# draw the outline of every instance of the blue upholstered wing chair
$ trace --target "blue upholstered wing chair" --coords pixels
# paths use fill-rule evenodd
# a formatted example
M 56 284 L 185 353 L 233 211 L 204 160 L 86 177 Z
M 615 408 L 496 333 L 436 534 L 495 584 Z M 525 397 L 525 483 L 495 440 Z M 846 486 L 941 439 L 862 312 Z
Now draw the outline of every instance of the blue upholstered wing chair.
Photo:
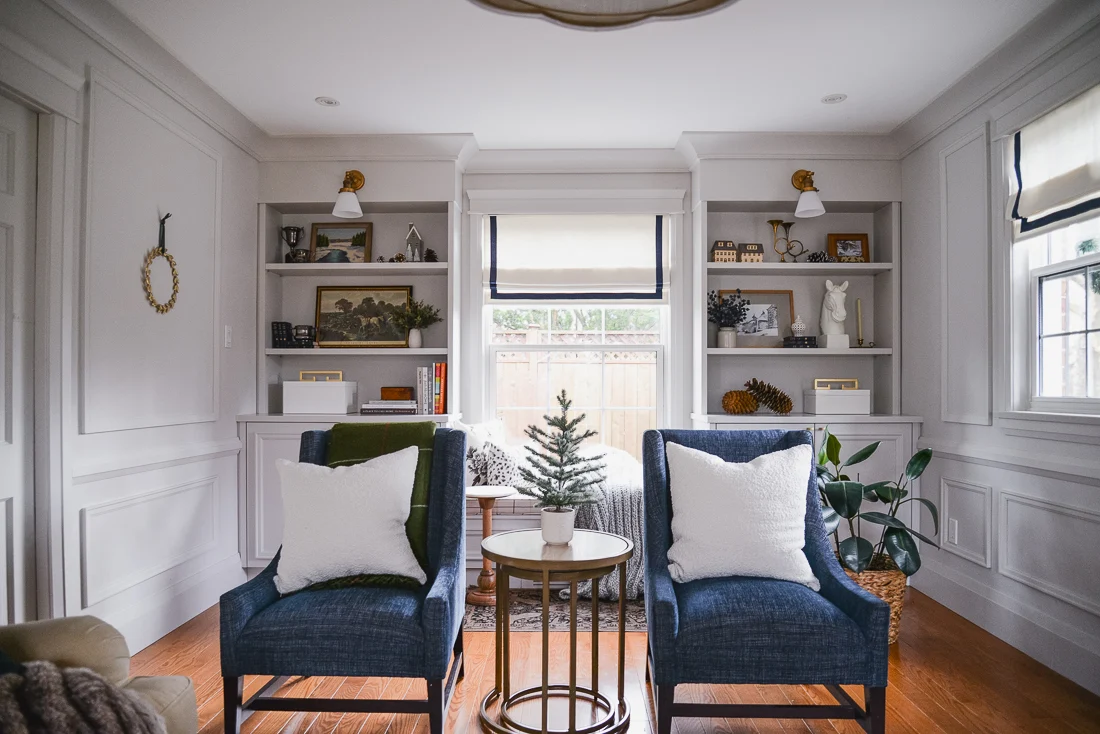
M 879 734 L 885 731 L 885 691 L 887 686 L 889 606 L 851 581 L 840 567 L 825 532 L 813 465 L 807 466 L 806 556 L 821 585 L 820 593 L 793 582 L 751 577 L 729 577 L 674 583 L 668 569 L 672 513 L 665 445 L 670 442 L 710 453 L 728 462 L 747 462 L 761 455 L 813 442 L 807 431 L 728 431 L 652 430 L 645 433 L 643 443 L 645 523 L 645 598 L 649 638 L 647 679 L 653 683 L 659 734 L 671 733 L 672 716 L 740 718 L 848 718 L 857 720 L 866 731 Z M 723 684 L 823 684 L 837 700 L 837 705 L 764 705 L 675 703 L 675 687 L 682 683 Z M 862 709 L 839 685 L 864 685 L 865 697 Z
M 457 680 L 463 676 L 462 625 L 465 609 L 465 433 L 441 428 L 435 434 L 429 498 L 429 581 L 419 590 L 369 587 L 303 591 L 281 597 L 274 584 L 279 555 L 257 577 L 221 597 L 221 660 L 224 689 L 225 732 L 237 733 L 244 718 L 255 710 L 364 713 L 379 712 L 428 714 L 431 734 L 442 734 L 446 708 Z M 270 696 L 291 676 L 409 677 L 427 679 L 427 700 L 379 700 L 290 698 Z M 312 430 L 303 434 L 299 461 L 325 465 L 330 432 Z M 246 702 L 242 701 L 244 675 L 272 676 L 272 680 Z

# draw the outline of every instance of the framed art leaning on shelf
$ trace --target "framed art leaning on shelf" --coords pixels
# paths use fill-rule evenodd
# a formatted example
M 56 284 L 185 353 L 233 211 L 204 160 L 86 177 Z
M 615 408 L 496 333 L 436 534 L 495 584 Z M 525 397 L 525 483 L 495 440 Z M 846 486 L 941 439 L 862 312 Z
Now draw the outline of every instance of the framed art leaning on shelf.
M 404 311 L 410 302 L 412 288 L 408 286 L 366 286 L 356 287 L 334 286 L 321 286 L 317 288 L 316 313 L 316 338 L 319 347 L 353 348 L 373 347 L 388 348 L 401 348 L 410 346 L 408 332 L 395 318 L 395 314 Z

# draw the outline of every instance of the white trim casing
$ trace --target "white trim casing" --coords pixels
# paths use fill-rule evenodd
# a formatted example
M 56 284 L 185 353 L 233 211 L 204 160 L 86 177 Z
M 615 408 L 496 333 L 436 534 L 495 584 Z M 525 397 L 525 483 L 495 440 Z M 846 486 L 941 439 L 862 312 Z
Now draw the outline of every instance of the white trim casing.
M 992 568 L 993 490 L 990 486 L 941 476 L 940 507 L 940 547 L 945 551 L 987 568 Z M 952 517 L 950 502 L 950 493 L 952 489 L 978 494 L 982 497 L 983 507 L 983 521 L 984 543 L 983 553 L 979 555 L 950 540 L 949 524 Z

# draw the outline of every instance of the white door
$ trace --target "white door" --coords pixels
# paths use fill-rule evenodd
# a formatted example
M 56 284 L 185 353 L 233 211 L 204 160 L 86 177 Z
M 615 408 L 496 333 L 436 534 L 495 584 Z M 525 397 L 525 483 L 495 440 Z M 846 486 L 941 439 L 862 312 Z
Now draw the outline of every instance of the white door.
M 0 624 L 35 619 L 33 521 L 33 371 L 34 331 L 33 327 L 37 126 L 37 114 L 6 98 L 0 96 L 0 356 L 0 545 Z

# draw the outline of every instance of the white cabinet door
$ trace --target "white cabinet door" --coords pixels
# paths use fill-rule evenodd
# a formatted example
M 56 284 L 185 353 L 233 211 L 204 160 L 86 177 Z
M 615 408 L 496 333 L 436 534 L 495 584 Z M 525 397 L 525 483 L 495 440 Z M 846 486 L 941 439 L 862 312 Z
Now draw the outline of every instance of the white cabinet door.
M 332 424 L 300 424 L 250 423 L 247 427 L 246 459 L 247 463 L 246 490 L 246 524 L 247 544 L 245 554 L 245 565 L 250 568 L 264 567 L 273 559 L 281 544 L 283 529 L 283 511 L 279 479 L 275 464 L 278 459 L 298 460 L 302 432 L 310 430 L 322 430 L 330 428 Z
M 880 441 L 880 446 L 870 458 L 846 471 L 852 480 L 866 484 L 887 480 L 897 480 L 901 475 L 913 451 L 913 423 L 836 423 L 828 425 L 828 430 L 840 440 L 842 446 L 841 455 L 842 461 L 856 451 L 873 442 Z M 912 503 L 906 503 L 898 513 L 899 519 L 911 526 Z M 863 510 L 881 511 L 886 507 L 882 503 L 864 503 Z M 826 424 L 819 423 L 815 432 L 816 441 L 820 444 Z M 864 537 L 870 537 L 865 530 Z M 910 496 L 915 495 L 915 491 L 911 491 Z

